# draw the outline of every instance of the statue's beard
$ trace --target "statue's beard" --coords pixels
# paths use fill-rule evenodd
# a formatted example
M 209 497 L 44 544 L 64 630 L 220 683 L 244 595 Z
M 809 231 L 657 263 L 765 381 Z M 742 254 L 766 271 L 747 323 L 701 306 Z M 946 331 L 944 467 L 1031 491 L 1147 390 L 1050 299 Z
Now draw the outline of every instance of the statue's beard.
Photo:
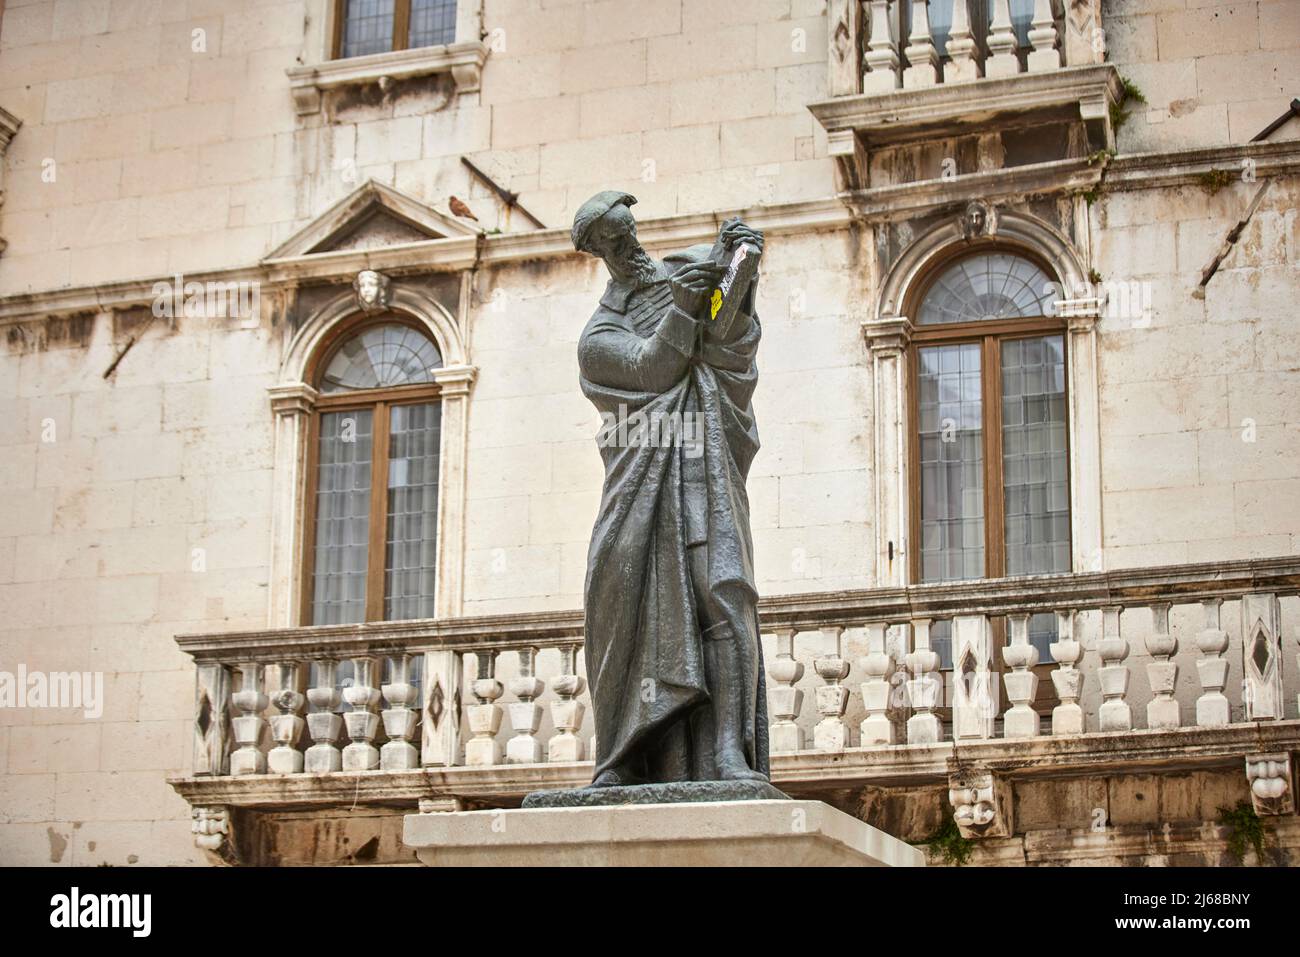
M 633 244 L 617 253 L 611 257 L 611 265 L 620 273 L 638 286 L 648 285 L 656 279 L 657 273 L 656 265 L 654 261 L 639 244 Z

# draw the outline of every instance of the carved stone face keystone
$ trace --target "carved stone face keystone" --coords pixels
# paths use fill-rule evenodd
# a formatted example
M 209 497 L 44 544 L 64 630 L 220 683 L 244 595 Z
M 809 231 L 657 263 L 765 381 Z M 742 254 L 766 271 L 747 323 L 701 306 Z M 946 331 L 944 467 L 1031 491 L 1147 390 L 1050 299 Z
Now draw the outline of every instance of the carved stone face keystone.
M 363 270 L 357 274 L 353 286 L 357 296 L 358 302 L 362 309 L 368 312 L 377 311 L 388 307 L 390 288 L 390 281 L 388 277 L 374 270 Z
M 968 203 L 959 221 L 960 230 L 964 238 L 971 239 L 992 235 L 996 232 L 997 220 L 996 212 L 989 204 L 976 200 Z

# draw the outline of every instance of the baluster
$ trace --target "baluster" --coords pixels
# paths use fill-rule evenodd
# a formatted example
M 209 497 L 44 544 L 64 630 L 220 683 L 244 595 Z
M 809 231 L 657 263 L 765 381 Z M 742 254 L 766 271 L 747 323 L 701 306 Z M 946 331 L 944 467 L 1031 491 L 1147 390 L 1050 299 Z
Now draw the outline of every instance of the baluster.
M 475 651 L 478 678 L 472 684 L 471 689 L 478 703 L 467 708 L 470 728 L 473 736 L 466 744 L 466 764 L 470 766 L 489 766 L 499 764 L 501 755 L 496 739 L 502 720 L 502 708 L 494 703 L 503 693 L 503 684 L 495 678 L 495 663 L 498 652 L 494 650 Z
M 1230 721 L 1230 704 L 1223 692 L 1227 682 L 1229 663 L 1223 656 L 1229 642 L 1227 633 L 1220 626 L 1222 598 L 1211 598 L 1202 603 L 1205 619 L 1205 626 L 1197 635 L 1197 646 L 1202 656 L 1195 662 L 1202 691 L 1196 703 L 1196 724 L 1202 727 L 1219 727 L 1228 725 Z
M 391 657 L 390 682 L 382 685 L 381 692 L 388 707 L 380 712 L 385 732 L 389 739 L 380 749 L 380 767 L 385 770 L 413 769 L 420 766 L 420 755 L 412 741 L 418 726 L 419 714 L 415 707 L 419 699 L 419 690 L 411 681 L 411 655 L 403 653 Z
M 917 619 L 912 621 L 912 632 L 914 636 L 914 649 L 905 657 L 906 665 L 912 677 L 907 684 L 909 701 L 915 712 L 907 721 L 907 743 L 938 743 L 943 737 L 941 720 L 933 711 L 942 704 L 943 681 L 940 672 L 940 656 L 930 646 L 930 631 L 931 621 L 927 619 Z
M 864 747 L 879 744 L 895 744 L 894 710 L 891 700 L 892 684 L 890 680 L 896 669 L 896 665 L 887 645 L 888 623 L 877 622 L 866 625 L 868 654 L 858 661 L 866 677 L 860 686 L 866 715 L 860 725 L 861 735 L 860 745 Z
M 998 687 L 992 671 L 993 642 L 990 624 L 986 615 L 956 616 L 952 624 L 954 664 L 953 734 L 955 740 L 993 738 L 998 709 Z
M 937 84 L 941 77 L 939 57 L 933 42 L 928 14 L 929 0 L 912 0 L 912 27 L 905 52 L 909 65 L 903 72 L 903 88 L 925 87 Z
M 508 740 L 506 747 L 506 763 L 539 763 L 542 758 L 541 744 L 536 735 L 542 716 L 542 707 L 534 702 L 544 689 L 544 682 L 535 676 L 536 648 L 526 648 L 519 651 L 519 673 L 508 682 L 508 689 L 518 699 L 509 705 L 510 718 L 514 736 Z
M 231 691 L 231 671 L 225 664 L 208 662 L 198 664 L 197 669 L 194 741 L 194 775 L 222 775 L 227 773 L 229 742 L 227 738 Z
M 307 692 L 307 699 L 312 709 L 307 716 L 307 727 L 314 743 L 305 752 L 305 770 L 309 773 L 326 773 L 338 771 L 342 768 L 342 754 L 336 743 L 343 726 L 342 718 L 335 712 L 343 700 L 337 686 L 337 661 L 329 658 L 315 661 L 316 678 L 314 685 Z
M 298 690 L 300 681 L 300 668 L 298 662 L 284 662 L 279 665 L 279 687 L 272 702 L 280 713 L 270 719 L 271 735 L 276 744 L 268 753 L 267 762 L 270 773 L 281 774 L 301 773 L 304 769 L 304 756 L 296 746 L 305 726 L 301 713 L 306 701 L 305 696 Z
M 1102 609 L 1103 623 L 1103 636 L 1097 647 L 1103 664 L 1098 671 L 1099 682 L 1104 700 L 1099 709 L 1099 726 L 1101 731 L 1125 731 L 1133 729 L 1131 709 L 1126 699 L 1129 681 L 1129 668 L 1124 663 L 1129 654 L 1128 642 L 1121 634 L 1121 620 L 1122 606 L 1107 606 Z
M 1051 674 L 1051 679 L 1061 703 L 1054 708 L 1052 718 L 1052 732 L 1053 736 L 1082 734 L 1084 730 L 1084 713 L 1078 702 L 1082 692 L 1083 674 L 1076 666 L 1082 655 L 1083 649 L 1076 632 L 1078 625 L 1077 611 L 1072 609 L 1057 612 L 1057 640 L 1050 645 L 1051 653 L 1059 665 Z
M 843 751 L 849 744 L 847 726 L 843 719 L 850 691 L 840 684 L 850 673 L 850 665 L 841 655 L 843 626 L 830 626 L 821 630 L 833 639 L 833 652 L 829 655 L 819 657 L 814 660 L 814 670 L 826 683 L 815 690 L 817 710 L 823 716 L 814 729 L 814 749 L 834 752 Z
M 231 696 L 232 705 L 239 712 L 239 716 L 232 719 L 232 733 L 238 748 L 230 756 L 230 771 L 231 775 L 261 774 L 266 772 L 266 758 L 259 746 L 266 724 L 262 714 L 270 702 L 262 689 L 262 666 L 254 661 L 240 665 L 241 688 Z
M 1243 689 L 1246 721 L 1275 720 L 1283 718 L 1283 689 L 1281 677 L 1280 616 L 1279 604 L 1275 595 L 1270 593 L 1250 593 L 1242 596 L 1241 605 L 1245 685 Z
M 344 747 L 342 754 L 342 770 L 347 771 L 362 771 L 378 769 L 380 756 L 373 742 L 379 727 L 380 719 L 373 709 L 380 700 L 380 692 L 374 681 L 374 661 L 368 657 L 357 657 L 352 660 L 355 673 L 354 684 L 343 689 L 342 697 L 353 708 L 342 716 L 350 743 Z
M 1051 0 L 1035 0 L 1034 10 L 1028 37 L 1032 49 L 1027 55 L 1027 68 L 1029 72 L 1060 69 L 1062 65 L 1061 53 L 1058 45 L 1058 35 L 1053 14 Z
M 1167 602 L 1158 602 L 1151 605 L 1152 627 L 1145 639 L 1145 645 L 1148 653 L 1154 660 L 1146 666 L 1150 688 L 1153 696 L 1147 707 L 1147 728 L 1178 728 L 1181 724 L 1180 707 L 1174 696 L 1179 668 L 1173 657 L 1177 653 L 1178 643 L 1170 632 L 1169 617 L 1171 604 Z
M 946 50 L 951 61 L 943 65 L 944 83 L 973 81 L 983 76 L 983 65 L 980 50 L 972 32 L 968 6 L 969 0 L 954 0 L 953 19 Z
M 993 0 L 993 15 L 987 40 L 987 45 L 991 55 L 987 58 L 985 65 L 985 75 L 990 78 L 1014 75 L 1021 72 L 1017 55 L 1018 45 L 1010 14 L 1009 0 Z
M 769 664 L 768 673 L 776 684 L 769 689 L 769 706 L 775 719 L 771 724 L 769 748 L 771 752 L 788 752 L 802 750 L 804 746 L 803 733 L 797 722 L 801 711 L 803 692 L 794 686 L 804 675 L 804 665 L 794 658 L 794 646 L 795 630 L 787 628 L 775 631 L 777 655 Z
M 556 731 L 548 744 L 547 759 L 551 762 L 574 762 L 584 760 L 584 746 L 579 734 L 586 706 L 579 699 L 586 686 L 585 678 L 577 674 L 577 646 L 567 645 L 561 648 L 562 673 L 552 681 L 552 686 L 559 698 L 551 704 L 552 721 Z
M 870 32 L 866 50 L 864 54 L 865 71 L 863 77 L 863 89 L 865 93 L 880 93 L 892 91 L 900 87 L 900 61 L 890 29 L 889 5 L 887 0 L 870 0 Z
M 1029 614 L 1018 613 L 1007 616 L 1010 628 L 1009 644 L 1003 649 L 1003 660 L 1013 670 L 1003 676 L 1008 698 L 1013 703 L 1004 716 L 1003 725 L 1004 738 L 1037 737 L 1040 733 L 1040 716 L 1033 707 L 1039 678 L 1032 670 L 1039 660 L 1038 650 L 1029 640 Z

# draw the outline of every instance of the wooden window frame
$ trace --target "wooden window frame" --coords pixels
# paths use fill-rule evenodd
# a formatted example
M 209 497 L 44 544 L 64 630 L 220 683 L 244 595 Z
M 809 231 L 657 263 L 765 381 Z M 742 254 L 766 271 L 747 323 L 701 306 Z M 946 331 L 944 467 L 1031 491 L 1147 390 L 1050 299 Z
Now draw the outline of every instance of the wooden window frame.
M 385 621 L 384 596 L 387 548 L 387 528 L 390 413 L 393 406 L 441 402 L 442 386 L 432 382 L 400 386 L 319 394 L 311 414 L 308 432 L 307 466 L 304 471 L 303 554 L 306 565 L 301 583 L 299 620 L 308 625 L 315 624 L 313 612 L 319 459 L 321 422 L 324 414 L 348 411 L 372 411 L 371 488 L 367 550 L 365 623 Z M 318 359 L 312 367 L 310 380 L 317 389 L 332 358 L 347 340 L 372 326 L 396 324 L 406 325 L 428 340 L 428 332 L 417 322 L 395 313 L 385 313 L 377 316 L 360 315 L 339 324 L 319 350 Z M 440 455 L 438 494 L 439 501 L 443 493 Z
M 394 11 L 392 45 L 389 50 L 380 52 L 396 52 L 408 49 L 411 7 L 412 0 L 394 0 Z M 331 41 L 332 59 L 348 59 L 344 56 L 343 48 L 346 25 L 348 0 L 333 0 L 333 36 Z
M 922 574 L 922 479 L 920 468 L 919 411 L 919 351 L 926 346 L 979 343 L 981 347 L 981 387 L 984 470 L 984 579 L 1005 578 L 1006 558 L 1002 445 L 1001 386 L 1001 343 L 1007 340 L 1057 334 L 1062 335 L 1066 409 L 1070 402 L 1068 323 L 1063 317 L 1034 317 L 927 325 L 914 324 L 906 355 L 908 379 L 914 386 L 907 391 L 908 464 L 913 504 L 908 517 L 910 540 L 915 543 L 910 556 L 911 581 L 925 584 Z M 928 264 L 906 301 L 904 315 L 919 316 L 919 306 L 942 270 L 967 257 L 1007 253 L 1028 259 L 1056 282 L 1054 269 L 1032 250 L 1004 242 L 987 242 L 958 248 Z M 1067 465 L 1071 458 L 1070 433 L 1067 420 L 1066 437 Z M 1072 476 L 1066 467 L 1067 497 L 1070 501 Z M 1071 514 L 1069 549 L 1073 557 L 1073 518 Z

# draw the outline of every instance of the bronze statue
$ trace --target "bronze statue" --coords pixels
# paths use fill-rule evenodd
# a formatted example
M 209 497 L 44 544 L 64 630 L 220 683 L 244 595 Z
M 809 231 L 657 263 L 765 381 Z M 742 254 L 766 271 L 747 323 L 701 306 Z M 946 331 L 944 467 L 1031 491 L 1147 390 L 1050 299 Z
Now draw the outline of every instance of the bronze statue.
M 603 191 L 578 209 L 572 231 L 574 247 L 602 258 L 612 276 L 594 315 L 580 336 L 578 352 L 582 389 L 606 422 L 598 438 L 606 472 L 602 499 L 590 545 L 585 590 L 585 654 L 594 710 L 597 749 L 594 788 L 651 783 L 768 780 L 767 717 L 745 476 L 759 445 L 752 407 L 760 329 L 753 305 L 755 280 L 725 291 L 741 303 L 728 327 L 715 323 L 725 267 L 719 259 L 762 256 L 763 235 L 735 219 L 723 224 L 716 246 L 699 245 L 656 262 L 640 245 L 630 207 L 637 200 L 626 192 Z

